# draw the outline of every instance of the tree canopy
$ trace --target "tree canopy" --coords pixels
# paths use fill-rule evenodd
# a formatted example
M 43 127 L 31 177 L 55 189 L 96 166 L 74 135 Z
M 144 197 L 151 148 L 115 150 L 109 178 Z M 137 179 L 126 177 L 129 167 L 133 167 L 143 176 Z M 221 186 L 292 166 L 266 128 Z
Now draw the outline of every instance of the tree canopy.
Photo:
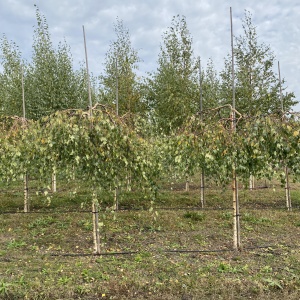
M 256 28 L 253 24 L 250 12 L 246 11 L 242 22 L 243 30 L 243 34 L 235 38 L 234 52 L 235 70 L 235 88 L 236 106 L 239 111 L 244 114 L 254 115 L 260 113 L 264 114 L 277 112 L 281 109 L 279 84 L 283 85 L 284 81 L 280 83 L 278 76 L 274 70 L 276 67 L 274 54 L 270 46 L 259 42 L 259 40 Z M 231 74 L 231 57 L 228 56 L 225 60 L 225 65 L 223 70 L 220 75 L 221 79 L 222 103 L 231 103 L 231 83 L 232 79 Z M 292 106 L 296 104 L 293 93 L 288 93 L 284 98 L 284 110 L 290 110 Z

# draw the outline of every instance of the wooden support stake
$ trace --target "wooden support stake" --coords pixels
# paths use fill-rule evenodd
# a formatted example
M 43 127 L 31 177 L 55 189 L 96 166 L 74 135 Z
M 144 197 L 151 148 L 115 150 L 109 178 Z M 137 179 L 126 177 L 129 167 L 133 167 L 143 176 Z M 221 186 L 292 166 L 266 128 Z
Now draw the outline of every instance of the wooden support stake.
M 23 177 L 24 189 L 24 211 L 25 213 L 29 212 L 30 208 L 29 201 L 29 197 L 28 178 L 28 173 L 26 172 Z M 21 77 L 22 95 L 22 99 L 23 117 L 23 126 L 25 126 L 26 119 L 26 115 L 25 98 L 24 79 L 24 75 L 23 64 L 21 67 Z
M 199 78 L 200 96 L 200 114 L 201 122 L 203 119 L 203 97 L 202 80 L 202 75 L 201 64 L 201 60 L 199 56 Z M 205 204 L 205 199 L 204 188 L 205 190 L 204 184 L 205 178 L 204 171 L 202 168 L 201 172 L 200 183 L 200 200 L 201 208 L 204 208 Z
M 233 198 L 233 222 L 234 226 L 233 239 L 234 249 L 239 250 L 240 250 L 241 245 L 240 238 L 240 221 L 238 191 L 238 186 L 236 172 L 236 166 L 234 161 L 232 168 L 233 172 L 232 182 Z M 232 133 L 233 135 L 236 131 L 236 122 L 235 117 L 236 119 L 235 102 L 235 83 L 234 60 L 234 53 L 233 36 L 232 13 L 232 9 L 230 6 L 230 14 L 231 36 L 231 52 L 232 58 L 232 108 L 231 117 Z

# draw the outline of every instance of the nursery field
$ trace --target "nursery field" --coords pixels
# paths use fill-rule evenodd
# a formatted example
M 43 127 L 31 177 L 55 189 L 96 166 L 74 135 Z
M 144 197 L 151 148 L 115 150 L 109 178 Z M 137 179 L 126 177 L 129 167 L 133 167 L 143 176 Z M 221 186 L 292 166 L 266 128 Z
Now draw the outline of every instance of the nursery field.
M 299 213 L 300 197 L 299 186 L 293 185 L 291 192 L 293 211 L 287 211 L 285 207 L 285 190 L 279 185 L 268 183 L 268 189 L 261 182 L 261 187 L 254 190 L 240 188 L 241 240 L 242 247 L 240 251 L 233 251 L 232 232 L 232 193 L 230 186 L 223 188 L 211 186 L 205 190 L 206 209 L 201 209 L 199 203 L 199 184 L 195 178 L 190 184 L 190 190 L 185 192 L 185 182 L 163 183 L 156 200 L 152 203 L 142 191 L 120 192 L 120 208 L 117 212 L 109 208 L 113 205 L 113 193 L 100 195 L 101 209 L 99 222 L 101 241 L 101 255 L 93 255 L 92 216 L 90 209 L 90 192 L 84 188 L 84 182 L 76 181 L 67 183 L 59 182 L 57 192 L 51 195 L 51 200 L 35 190 L 33 180 L 31 188 L 31 213 L 23 213 L 23 197 L 22 182 L 0 186 L 0 299 L 190 299 L 300 299 L 300 217 Z

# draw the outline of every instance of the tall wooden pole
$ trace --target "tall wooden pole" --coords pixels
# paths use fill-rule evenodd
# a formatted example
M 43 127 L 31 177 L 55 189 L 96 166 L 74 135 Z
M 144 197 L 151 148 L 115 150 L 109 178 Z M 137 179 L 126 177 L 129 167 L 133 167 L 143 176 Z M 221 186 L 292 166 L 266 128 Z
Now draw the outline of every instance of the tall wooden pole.
M 24 197 L 24 211 L 25 213 L 29 212 L 30 208 L 29 197 L 29 186 L 28 181 L 29 181 L 27 172 L 25 172 L 23 176 Z M 25 98 L 24 79 L 24 75 L 23 64 L 21 67 L 21 77 L 22 95 L 22 99 L 23 117 L 23 121 L 25 125 L 26 115 Z
M 282 114 L 284 111 L 283 99 L 282 90 L 281 79 L 280 68 L 280 64 L 278 60 L 278 71 L 279 81 L 280 97 L 280 101 Z
M 98 201 L 96 198 L 96 194 L 94 193 L 93 192 L 92 206 L 93 226 L 93 232 L 94 252 L 96 254 L 100 254 L 100 237 L 99 222 Z M 90 76 L 89 76 L 88 59 L 85 32 L 84 25 L 83 27 L 84 46 L 85 52 L 86 68 L 86 72 L 88 89 L 89 109 L 89 116 L 92 117 L 92 106 L 91 91 Z
M 119 113 L 119 81 L 118 64 L 118 60 L 116 57 L 115 62 L 115 67 L 116 85 L 116 114 L 118 117 Z M 116 211 L 118 211 L 119 207 L 118 187 L 116 185 L 114 191 L 115 210 Z
M 234 161 L 233 166 L 232 176 L 233 204 L 233 222 L 234 230 L 233 235 L 234 249 L 240 249 L 241 245 L 240 236 L 240 217 L 239 208 L 238 187 L 238 183 L 236 173 L 236 166 Z M 234 60 L 234 51 L 233 34 L 232 13 L 232 9 L 230 6 L 230 15 L 231 33 L 231 37 L 232 71 L 232 108 L 233 108 L 231 113 L 232 123 L 232 133 L 234 134 L 236 131 L 236 114 L 235 109 L 236 105 L 235 100 L 235 83 Z
M 201 59 L 199 56 L 199 79 L 200 97 L 200 104 L 199 102 L 200 110 L 200 114 L 201 122 L 203 119 L 203 99 L 202 80 L 202 76 L 201 63 Z M 205 186 L 204 187 L 205 181 L 204 171 L 202 168 L 200 178 L 200 199 L 201 207 L 204 208 L 205 204 L 205 196 L 204 192 Z
M 88 91 L 89 107 L 89 111 L 91 117 L 92 115 L 92 105 L 91 90 L 90 77 L 89 73 L 88 58 L 87 52 L 86 39 L 84 26 L 83 25 L 83 29 L 84 45 L 85 53 L 86 69 L 87 83 L 88 87 Z
M 287 166 L 284 166 L 285 180 L 285 188 L 286 202 L 286 206 L 288 210 L 292 210 L 291 199 L 290 189 L 289 180 L 289 171 Z M 280 98 L 281 107 L 282 115 L 284 112 L 283 98 L 282 91 L 281 79 L 280 70 L 280 64 L 278 60 L 278 70 L 279 80 Z
M 118 69 L 118 62 L 117 57 L 115 61 L 116 77 L 116 114 L 118 117 L 119 113 L 119 85 L 118 87 L 119 83 L 119 79 L 118 76 L 119 78 Z
M 26 117 L 26 113 L 25 100 L 25 96 L 24 81 L 24 75 L 23 64 L 21 67 L 21 74 L 22 90 L 22 100 L 23 114 L 23 118 L 25 122 Z

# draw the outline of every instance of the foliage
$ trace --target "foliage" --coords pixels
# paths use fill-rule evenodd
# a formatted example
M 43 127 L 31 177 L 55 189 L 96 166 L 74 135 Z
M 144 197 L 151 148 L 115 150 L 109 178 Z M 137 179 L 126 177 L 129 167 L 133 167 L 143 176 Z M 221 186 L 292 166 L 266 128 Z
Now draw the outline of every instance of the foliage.
M 56 51 L 52 44 L 47 22 L 44 16 L 43 17 L 37 7 L 36 12 L 37 25 L 34 32 L 34 38 L 32 62 L 29 66 L 28 73 L 26 77 L 26 95 L 27 117 L 37 119 L 43 116 L 48 115 L 58 110 L 69 108 L 85 108 L 88 102 L 84 99 L 87 94 L 86 84 L 84 87 L 82 82 L 85 82 L 82 72 L 75 72 L 73 68 L 70 50 L 66 43 L 60 43 Z
M 201 70 L 202 87 L 203 109 L 206 109 L 218 107 L 220 104 L 220 80 L 218 77 L 218 75 L 213 62 L 210 58 L 207 63 L 206 69 L 204 73 Z
M 177 16 L 173 17 L 171 25 L 163 36 L 163 44 L 161 47 L 158 62 L 158 67 L 157 71 L 153 73 L 148 83 L 149 92 L 147 98 L 148 105 L 154 122 L 159 129 L 168 134 L 173 130 L 183 125 L 187 118 L 199 110 L 199 89 L 197 85 L 197 76 L 199 63 L 193 56 L 192 43 L 192 39 L 189 33 L 185 17 Z
M 105 68 L 104 73 L 99 77 L 103 88 L 102 93 L 102 103 L 108 104 L 116 108 L 118 114 L 123 115 L 126 113 L 133 114 L 144 112 L 144 106 L 142 102 L 142 91 L 140 83 L 136 73 L 140 59 L 136 50 L 132 46 L 129 31 L 124 25 L 122 20 L 117 19 L 117 21 L 114 25 L 114 29 L 116 36 L 116 40 L 111 43 L 105 58 Z M 116 102 L 118 97 L 118 106 Z
M 4 34 L 0 41 L 1 57 L 1 63 L 3 70 L 0 76 L 0 114 L 8 116 L 21 116 L 25 113 L 26 117 L 32 119 L 37 119 L 43 116 L 48 115 L 58 110 L 69 108 L 84 108 L 88 105 L 87 94 L 87 87 L 85 71 L 82 68 L 77 71 L 74 70 L 69 46 L 65 42 L 60 42 L 57 49 L 53 47 L 46 18 L 42 15 L 36 6 L 36 16 L 37 24 L 34 31 L 33 54 L 31 63 L 22 60 L 21 52 L 16 44 L 8 41 Z M 23 110 L 22 96 L 22 75 L 23 77 L 25 104 L 25 110 Z M 95 93 L 95 79 L 92 75 L 91 79 L 93 84 L 93 98 L 98 97 Z
M 201 120 L 198 115 L 191 118 L 182 129 L 175 134 L 165 139 L 165 146 L 164 165 L 183 178 L 187 175 L 191 176 L 200 170 L 204 171 L 207 177 L 213 178 L 223 184 L 231 182 L 232 176 L 232 170 L 234 169 L 238 177 L 247 185 L 250 174 L 258 178 L 266 178 L 280 177 L 283 182 L 286 180 L 281 171 L 287 165 L 298 177 L 299 171 L 299 159 L 297 154 L 299 150 L 299 141 L 300 124 L 295 116 L 288 118 L 276 115 L 272 116 L 258 116 L 254 118 L 240 116 L 237 123 L 237 131 L 232 131 L 232 118 L 219 118 L 219 111 L 225 109 L 226 107 L 205 112 L 206 113 Z
M 70 179 L 75 172 L 84 176 L 93 188 L 101 187 L 107 189 L 112 186 L 118 186 L 126 182 L 126 176 L 129 172 L 136 184 L 144 182 L 150 187 L 154 185 L 155 179 L 152 174 L 156 172 L 156 162 L 152 160 L 151 148 L 145 140 L 137 135 L 127 126 L 123 120 L 101 105 L 99 109 L 94 109 L 91 117 L 86 111 L 69 110 L 56 113 L 36 121 L 24 123 L 14 123 L 1 138 L 2 140 L 0 148 L 1 160 L 0 173 L 2 179 L 9 180 L 17 178 L 26 172 L 45 178 L 54 171 L 62 170 Z
M 96 189 L 100 187 L 107 190 L 111 187 L 126 186 L 129 176 L 134 183 L 155 190 L 156 182 L 164 175 L 181 177 L 192 176 L 201 169 L 207 176 L 223 184 L 230 182 L 232 178 L 232 170 L 235 169 L 237 175 L 246 185 L 251 174 L 258 178 L 269 178 L 278 177 L 284 182 L 286 177 L 281 171 L 286 165 L 296 177 L 300 175 L 299 147 L 300 143 L 300 124 L 296 115 L 286 116 L 269 116 L 245 117 L 239 116 L 236 126 L 236 131 L 232 132 L 232 118 L 219 118 L 220 113 L 230 112 L 230 106 L 206 111 L 201 118 L 197 115 L 189 119 L 185 126 L 172 135 L 152 136 L 142 129 L 143 123 L 136 123 L 136 131 L 132 130 L 123 118 L 118 117 L 104 106 L 97 105 L 92 111 L 92 117 L 87 111 L 75 110 L 61 111 L 37 121 L 25 121 L 21 118 L 3 118 L 1 122 L 2 131 L 0 149 L 1 164 L 0 169 L 1 180 L 15 180 L 25 173 L 34 174 L 44 180 L 54 172 L 61 172 L 71 179 L 75 173 L 86 179 L 86 183 Z
M 22 67 L 23 63 L 21 57 L 21 53 L 18 47 L 15 43 L 8 41 L 7 37 L 4 34 L 0 41 L 0 53 L 1 63 L 3 70 L 0 76 L 0 115 L 12 115 L 10 116 L 16 115 L 21 116 L 23 115 L 22 106 L 22 71 Z
M 280 84 L 283 85 L 284 81 L 280 83 L 278 77 L 274 72 L 274 65 L 275 57 L 269 46 L 259 42 L 256 29 L 252 22 L 252 17 L 250 13 L 246 11 L 243 21 L 243 34 L 235 39 L 234 55 L 235 67 L 235 89 L 236 107 L 242 114 L 255 115 L 261 113 L 274 113 L 281 110 L 280 90 L 279 89 Z M 224 69 L 221 73 L 221 87 L 222 103 L 231 103 L 232 96 L 231 83 L 232 79 L 231 68 L 231 58 L 229 55 L 225 60 L 225 65 Z M 292 106 L 296 104 L 293 93 L 287 93 L 283 99 L 283 110 L 286 111 L 290 110 Z

